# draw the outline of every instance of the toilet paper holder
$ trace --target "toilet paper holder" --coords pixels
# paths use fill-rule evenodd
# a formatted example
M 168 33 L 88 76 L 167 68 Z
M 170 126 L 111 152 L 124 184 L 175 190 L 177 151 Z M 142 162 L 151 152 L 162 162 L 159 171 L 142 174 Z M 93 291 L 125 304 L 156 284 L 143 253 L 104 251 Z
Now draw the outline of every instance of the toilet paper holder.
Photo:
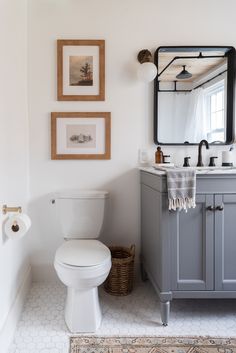
M 2 212 L 4 215 L 10 212 L 17 212 L 21 213 L 22 211 L 22 207 L 18 206 L 20 207 L 9 207 L 5 204 L 4 206 L 3 204 L 2 211 Z

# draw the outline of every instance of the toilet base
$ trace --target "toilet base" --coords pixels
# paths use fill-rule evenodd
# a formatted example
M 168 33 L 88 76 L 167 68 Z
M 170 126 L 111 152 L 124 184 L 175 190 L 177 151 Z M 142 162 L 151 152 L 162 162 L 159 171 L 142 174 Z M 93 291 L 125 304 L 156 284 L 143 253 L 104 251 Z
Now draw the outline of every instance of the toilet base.
M 68 286 L 67 291 L 67 295 L 65 309 L 65 321 L 69 329 L 73 333 L 84 333 L 95 332 L 100 326 L 102 317 L 101 312 L 98 295 L 98 287 L 87 289 L 76 289 Z

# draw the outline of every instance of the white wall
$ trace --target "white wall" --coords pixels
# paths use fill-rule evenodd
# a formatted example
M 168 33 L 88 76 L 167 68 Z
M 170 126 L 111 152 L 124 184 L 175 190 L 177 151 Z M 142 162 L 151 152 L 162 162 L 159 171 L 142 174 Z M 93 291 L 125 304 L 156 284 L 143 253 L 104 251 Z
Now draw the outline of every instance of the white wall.
M 27 204 L 28 196 L 28 121 L 27 94 L 27 0 L 1 0 L 0 5 L 0 40 L 1 44 L 0 67 L 0 172 L 0 221 L 2 225 L 3 218 L 1 210 L 3 202 L 11 206 L 20 205 L 25 209 Z M 2 334 L 7 318 L 17 294 L 23 282 L 29 267 L 27 244 L 28 240 L 27 238 L 20 240 L 14 241 L 6 239 L 0 227 L 0 335 L 1 351 L 4 352 L 4 344 L 1 340 Z
M 31 215 L 33 219 L 32 236 L 32 260 L 37 278 L 46 276 L 47 265 L 51 266 L 55 250 L 60 242 L 54 222 L 53 208 L 50 204 L 50 192 L 66 188 L 103 188 L 111 191 L 111 215 L 108 230 L 102 239 L 108 243 L 123 244 L 139 243 L 139 176 L 136 168 L 139 148 L 148 148 L 154 158 L 153 130 L 153 87 L 144 85 L 138 82 L 135 75 L 137 52 L 145 47 L 151 50 L 163 45 L 236 45 L 235 33 L 236 29 L 235 18 L 236 4 L 234 0 L 208 0 L 181 0 L 177 1 L 169 0 L 128 0 L 124 1 L 106 0 L 93 1 L 89 0 L 29 0 L 29 95 L 30 133 L 30 169 Z M 58 38 L 71 39 L 106 39 L 106 102 L 56 102 L 56 42 Z M 51 111 L 112 111 L 112 159 L 108 161 L 50 161 L 50 115 Z M 196 162 L 196 148 L 164 148 L 164 151 L 171 154 L 176 162 L 182 162 L 187 153 L 194 156 L 192 163 Z

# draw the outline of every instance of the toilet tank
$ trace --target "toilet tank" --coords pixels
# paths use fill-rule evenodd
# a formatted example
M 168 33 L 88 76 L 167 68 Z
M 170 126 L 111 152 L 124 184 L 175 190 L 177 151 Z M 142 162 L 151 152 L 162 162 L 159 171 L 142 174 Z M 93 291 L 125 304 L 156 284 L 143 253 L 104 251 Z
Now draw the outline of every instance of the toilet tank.
M 104 220 L 107 200 L 109 195 L 107 191 L 83 190 L 78 190 L 76 191 L 70 191 L 57 193 L 55 196 L 55 200 L 57 208 L 59 221 L 64 238 L 73 239 L 79 238 L 84 239 L 91 239 L 98 238 L 101 232 Z

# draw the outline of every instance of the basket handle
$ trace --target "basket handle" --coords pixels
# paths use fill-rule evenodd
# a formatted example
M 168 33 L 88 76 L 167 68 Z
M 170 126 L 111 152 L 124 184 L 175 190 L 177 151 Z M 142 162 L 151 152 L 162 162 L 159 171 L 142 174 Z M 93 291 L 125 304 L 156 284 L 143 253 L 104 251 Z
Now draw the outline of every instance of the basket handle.
M 135 246 L 133 243 L 130 248 L 131 255 L 134 256 L 135 254 Z

